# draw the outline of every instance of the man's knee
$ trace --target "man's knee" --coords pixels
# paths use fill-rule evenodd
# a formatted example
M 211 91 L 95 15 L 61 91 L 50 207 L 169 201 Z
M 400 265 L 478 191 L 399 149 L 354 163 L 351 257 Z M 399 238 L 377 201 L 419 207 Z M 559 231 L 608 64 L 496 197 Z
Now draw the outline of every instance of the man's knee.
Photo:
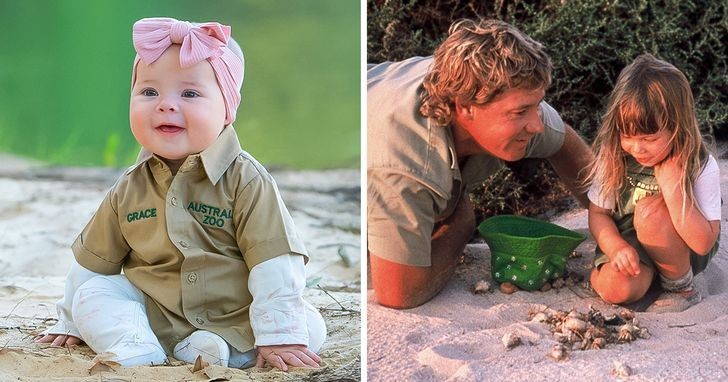
M 420 306 L 429 301 L 429 298 L 424 298 L 424 296 L 413 293 L 377 293 L 375 288 L 375 296 L 378 304 L 389 308 L 398 309 L 408 309 Z
M 424 304 L 440 291 L 435 289 L 435 285 L 445 284 L 434 280 L 426 282 L 416 282 L 417 277 L 410 277 L 402 276 L 397 278 L 380 278 L 374 284 L 374 290 L 377 303 L 383 306 L 396 309 L 407 309 L 416 307 Z

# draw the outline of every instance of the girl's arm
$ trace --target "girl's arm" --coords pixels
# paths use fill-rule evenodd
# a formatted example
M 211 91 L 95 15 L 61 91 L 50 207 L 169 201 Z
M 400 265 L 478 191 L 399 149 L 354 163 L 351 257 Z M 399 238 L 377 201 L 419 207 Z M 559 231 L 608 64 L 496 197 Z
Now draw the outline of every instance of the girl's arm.
M 620 272 L 630 276 L 637 276 L 640 272 L 639 257 L 635 249 L 627 242 L 622 237 L 611 215 L 611 211 L 590 203 L 588 216 L 589 228 L 596 242 L 608 258 L 614 267 Z
M 715 243 L 720 231 L 720 220 L 707 220 L 694 203 L 687 203 L 683 215 L 683 192 L 679 186 L 680 177 L 683 170 L 682 166 L 677 163 L 674 157 L 664 161 L 655 167 L 655 175 L 661 190 L 662 195 L 670 215 L 673 225 L 680 236 L 690 249 L 701 255 L 708 253 Z
M 286 372 L 288 365 L 301 367 L 308 366 L 317 367 L 321 359 L 307 348 L 309 340 L 305 308 L 302 295 L 305 284 L 305 272 L 303 256 L 294 254 L 285 254 L 265 261 L 253 267 L 249 276 L 248 285 L 253 298 L 250 308 L 250 320 L 258 353 L 257 366 L 262 367 L 266 362 Z
M 74 258 L 71 265 L 71 268 L 67 276 L 64 293 L 64 297 L 56 303 L 58 318 L 58 322 L 52 327 L 46 330 L 36 337 L 35 341 L 39 343 L 51 343 L 53 346 L 76 345 L 82 342 L 81 336 L 73 321 L 72 312 L 73 298 L 77 289 L 84 283 L 94 277 L 100 275 L 85 268 L 79 264 Z

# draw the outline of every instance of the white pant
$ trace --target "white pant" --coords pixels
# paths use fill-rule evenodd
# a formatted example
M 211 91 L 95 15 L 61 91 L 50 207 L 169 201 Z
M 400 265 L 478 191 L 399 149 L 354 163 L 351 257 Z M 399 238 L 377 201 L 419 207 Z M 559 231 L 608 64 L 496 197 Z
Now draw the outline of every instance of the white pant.
M 111 276 L 96 276 L 81 285 L 75 293 L 72 309 L 73 320 L 81 335 L 90 348 L 97 353 L 111 352 L 116 355 L 115 360 L 124 366 L 165 364 L 167 356 L 150 326 L 145 308 L 145 301 L 143 293 L 130 283 L 124 275 L 113 275 Z M 306 311 L 309 340 L 308 348 L 315 353 L 319 351 L 326 337 L 325 323 L 319 312 L 306 302 Z M 231 354 L 231 367 L 249 367 L 255 365 L 255 351 L 251 350 L 242 354 L 230 346 Z

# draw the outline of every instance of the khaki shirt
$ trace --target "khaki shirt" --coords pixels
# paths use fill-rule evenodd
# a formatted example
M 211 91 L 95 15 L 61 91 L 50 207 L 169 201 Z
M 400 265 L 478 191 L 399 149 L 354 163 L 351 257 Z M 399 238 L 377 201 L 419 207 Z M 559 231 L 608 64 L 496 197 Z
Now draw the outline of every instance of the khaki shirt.
M 439 127 L 420 114 L 422 82 L 432 62 L 432 57 L 416 57 L 400 62 L 388 62 L 370 67 L 367 73 L 367 124 L 368 250 L 378 256 L 397 263 L 418 266 L 430 266 L 431 237 L 436 222 L 443 220 L 451 214 L 462 194 L 475 188 L 504 165 L 503 160 L 484 154 L 469 157 L 461 168 L 458 163 L 450 127 Z M 564 124 L 557 112 L 543 101 L 540 106 L 545 133 L 533 137 L 527 146 L 526 157 L 543 158 L 551 156 L 561 148 L 564 140 Z
M 233 127 L 228 125 L 211 146 L 201 153 L 189 156 L 174 177 L 164 162 L 155 156 L 147 155 L 123 174 L 106 196 L 97 212 L 75 241 L 72 248 L 79 264 L 92 271 L 105 274 L 118 274 L 122 269 L 127 278 L 146 295 L 146 307 L 151 327 L 168 353 L 182 339 L 198 329 L 204 329 L 218 334 L 239 351 L 244 352 L 254 348 L 254 337 L 249 321 L 249 307 L 253 299 L 248 289 L 249 272 L 255 265 L 283 254 L 294 253 L 308 257 L 303 243 L 297 236 L 292 219 L 281 198 L 274 180 L 260 164 L 241 148 Z

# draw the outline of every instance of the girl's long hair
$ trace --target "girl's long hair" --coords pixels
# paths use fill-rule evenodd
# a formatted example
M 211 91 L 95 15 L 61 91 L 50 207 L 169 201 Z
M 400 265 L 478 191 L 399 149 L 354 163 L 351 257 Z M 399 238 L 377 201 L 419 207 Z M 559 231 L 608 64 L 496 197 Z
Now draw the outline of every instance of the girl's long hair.
M 670 135 L 670 152 L 667 157 L 673 157 L 685 167 L 678 186 L 683 192 L 683 216 L 688 203 L 695 203 L 693 187 L 709 151 L 699 129 L 694 109 L 694 99 L 688 82 L 684 74 L 672 65 L 649 54 L 642 54 L 622 70 L 609 99 L 608 107 L 592 147 L 596 154 L 586 179 L 586 184 L 601 184 L 602 193 L 599 197 L 605 200 L 614 200 L 617 208 L 621 209 L 619 194 L 625 179 L 627 154 L 620 147 L 620 134 L 629 135 L 653 134 L 666 130 Z

